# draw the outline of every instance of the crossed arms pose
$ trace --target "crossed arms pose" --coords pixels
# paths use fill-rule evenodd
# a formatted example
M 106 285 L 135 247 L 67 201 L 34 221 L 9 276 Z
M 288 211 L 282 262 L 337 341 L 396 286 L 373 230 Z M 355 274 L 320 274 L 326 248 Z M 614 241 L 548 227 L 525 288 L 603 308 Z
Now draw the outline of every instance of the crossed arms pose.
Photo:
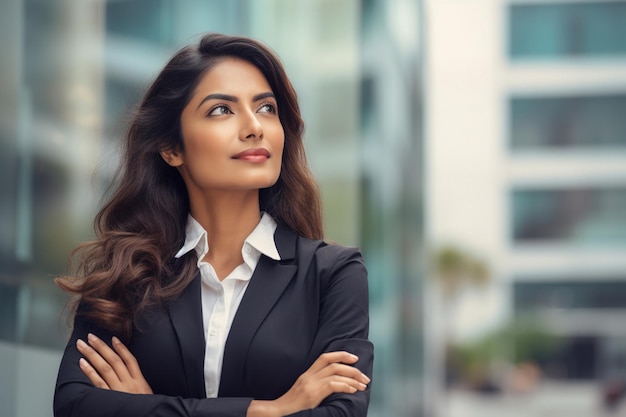
M 54 416 L 132 417 L 169 416 L 243 417 L 314 416 L 366 417 L 374 348 L 369 339 L 367 272 L 359 250 L 323 241 L 318 191 L 307 167 L 302 142 L 303 126 L 295 93 L 278 60 L 268 48 L 252 39 L 219 35 L 205 35 L 198 44 L 185 47 L 173 57 L 147 91 L 131 123 L 123 151 L 123 162 L 114 192 L 96 217 L 96 240 L 79 246 L 80 263 L 75 275 L 56 279 L 59 286 L 77 297 L 74 327 L 59 369 L 54 402 Z

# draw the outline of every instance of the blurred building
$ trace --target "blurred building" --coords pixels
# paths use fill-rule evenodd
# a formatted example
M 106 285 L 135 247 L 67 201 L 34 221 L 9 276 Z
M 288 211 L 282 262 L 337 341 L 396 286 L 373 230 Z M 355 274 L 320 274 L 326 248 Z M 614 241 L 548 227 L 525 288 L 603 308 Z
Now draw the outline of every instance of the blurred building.
M 174 50 L 207 31 L 252 36 L 268 44 L 279 54 L 297 90 L 307 128 L 305 142 L 312 169 L 321 186 L 328 239 L 363 247 L 370 272 L 371 300 L 371 337 L 376 346 L 376 363 L 370 416 L 416 416 L 421 408 L 422 355 L 421 252 L 423 248 L 421 88 L 421 19 L 418 1 L 301 0 L 7 0 L 0 3 L 1 60 L 0 83 L 0 171 L 0 405 L 0 417 L 43 417 L 51 414 L 53 385 L 60 357 L 68 335 L 63 308 L 66 298 L 51 280 L 66 271 L 70 250 L 92 236 L 92 219 L 117 168 L 118 147 L 135 103 Z
M 375 375 L 378 379 L 369 416 L 422 416 L 426 389 L 424 382 L 424 323 L 423 280 L 425 265 L 424 231 L 423 94 L 423 32 L 421 2 L 412 0 L 366 0 L 361 2 L 360 139 L 356 150 L 361 156 L 361 203 L 360 220 L 361 244 L 368 260 L 370 291 L 370 318 L 372 334 L 376 345 Z
M 485 259 L 491 273 L 491 285 L 460 311 L 454 325 L 457 337 L 466 340 L 480 336 L 514 318 L 532 316 L 561 341 L 558 353 L 542 364 L 548 378 L 593 380 L 603 378 L 607 370 L 624 358 L 626 299 L 626 1 L 597 1 L 477 0 L 470 2 L 426 1 L 424 13 L 428 29 L 426 40 L 426 105 L 427 239 L 434 245 L 453 244 Z M 431 346 L 435 358 L 441 342 L 440 319 L 434 316 L 429 333 L 440 339 Z

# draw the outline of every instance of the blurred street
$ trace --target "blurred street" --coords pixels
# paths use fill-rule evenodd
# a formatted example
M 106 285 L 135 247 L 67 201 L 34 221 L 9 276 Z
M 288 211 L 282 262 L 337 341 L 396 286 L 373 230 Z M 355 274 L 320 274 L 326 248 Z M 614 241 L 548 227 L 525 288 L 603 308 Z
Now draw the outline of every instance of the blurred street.
M 442 411 L 442 416 L 447 417 L 571 417 L 626 417 L 626 400 L 622 400 L 617 410 L 609 411 L 603 409 L 600 402 L 600 397 L 597 385 L 592 383 L 566 383 L 544 382 L 532 392 L 523 395 L 503 394 L 477 394 L 473 392 L 458 390 L 450 390 L 444 403 L 445 407 Z

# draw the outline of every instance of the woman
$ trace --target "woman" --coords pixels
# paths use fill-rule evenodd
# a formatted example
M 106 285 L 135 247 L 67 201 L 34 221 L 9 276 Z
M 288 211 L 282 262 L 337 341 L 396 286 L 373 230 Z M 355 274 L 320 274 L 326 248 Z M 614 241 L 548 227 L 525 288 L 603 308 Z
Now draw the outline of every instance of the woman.
M 97 239 L 80 247 L 81 258 L 76 276 L 57 279 L 59 287 L 79 297 L 73 331 L 60 367 L 55 393 L 54 416 L 366 416 L 374 348 L 368 340 L 367 276 L 362 257 L 356 249 L 323 243 L 318 191 L 308 169 L 302 142 L 303 125 L 294 91 L 278 59 L 266 47 L 251 39 L 213 34 L 203 37 L 198 44 L 181 49 L 165 67 L 144 96 L 126 136 L 123 165 L 116 188 L 95 219 Z

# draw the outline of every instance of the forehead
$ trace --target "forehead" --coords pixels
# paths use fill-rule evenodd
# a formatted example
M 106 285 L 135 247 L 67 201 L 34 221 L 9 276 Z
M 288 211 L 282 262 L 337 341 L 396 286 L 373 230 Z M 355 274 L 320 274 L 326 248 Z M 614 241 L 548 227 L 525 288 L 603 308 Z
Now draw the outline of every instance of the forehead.
M 236 95 L 255 95 L 261 92 L 273 91 L 270 86 L 265 77 L 259 69 L 250 62 L 240 59 L 232 57 L 226 57 L 218 62 L 204 74 L 202 76 L 195 90 L 194 95 L 205 94 L 215 92 L 226 93 Z

